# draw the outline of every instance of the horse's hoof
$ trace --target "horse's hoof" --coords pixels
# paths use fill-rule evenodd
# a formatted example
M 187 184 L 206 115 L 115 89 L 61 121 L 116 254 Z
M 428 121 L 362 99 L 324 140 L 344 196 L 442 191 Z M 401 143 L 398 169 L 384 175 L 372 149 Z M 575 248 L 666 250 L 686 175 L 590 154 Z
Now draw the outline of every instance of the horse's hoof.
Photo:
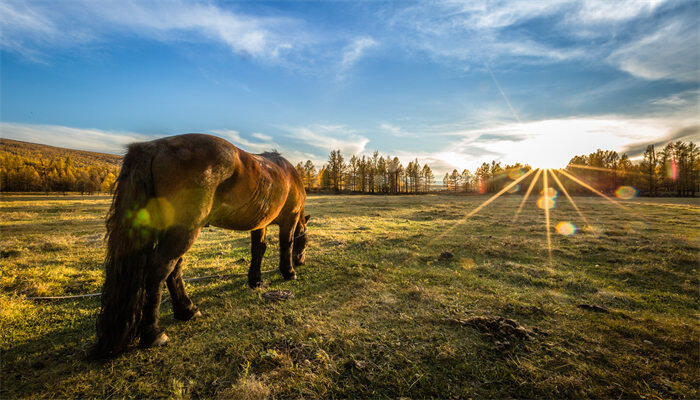
M 198 310 L 195 307 L 195 311 L 189 310 L 182 312 L 175 312 L 174 314 L 174 318 L 181 321 L 187 321 L 200 317 L 202 317 L 202 313 Z
M 156 347 L 161 346 L 165 346 L 169 340 L 168 336 L 164 333 L 160 333 L 157 337 L 151 344 L 150 346 Z
M 254 289 L 258 288 L 262 286 L 262 281 L 259 281 L 255 282 L 248 282 L 248 286 L 252 289 Z
M 296 280 L 297 278 L 296 273 L 294 273 L 287 275 L 288 274 L 283 274 L 283 278 L 286 280 Z
M 142 338 L 141 342 L 140 347 L 144 348 L 153 347 L 158 347 L 166 345 L 169 340 L 168 336 L 165 333 L 161 332 L 154 339 L 150 341 L 145 341 L 146 338 Z

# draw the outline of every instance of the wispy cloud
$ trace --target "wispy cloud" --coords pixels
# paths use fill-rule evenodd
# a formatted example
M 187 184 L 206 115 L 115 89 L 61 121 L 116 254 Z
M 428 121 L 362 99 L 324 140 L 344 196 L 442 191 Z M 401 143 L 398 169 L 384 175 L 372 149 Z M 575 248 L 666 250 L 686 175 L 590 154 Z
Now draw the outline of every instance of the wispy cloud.
M 251 136 L 263 141 L 268 141 L 266 142 L 272 141 L 272 137 L 268 135 L 262 133 L 256 132 L 257 133 L 252 133 L 252 135 Z
M 377 46 L 378 44 L 375 40 L 370 37 L 357 37 L 342 49 L 342 56 L 339 65 L 336 77 L 337 80 L 342 80 L 346 79 L 348 73 L 369 50 Z
M 223 8 L 214 4 L 188 1 L 145 1 L 76 1 L 52 3 L 36 2 L 19 2 L 1 1 L 0 6 L 0 23 L 3 27 L 1 44 L 3 49 L 26 55 L 38 55 L 57 46 L 70 47 L 92 42 L 107 41 L 112 34 L 129 34 L 165 42 L 188 42 L 205 41 L 221 43 L 237 54 L 265 61 L 278 61 L 284 59 L 285 53 L 291 51 L 300 51 L 308 42 L 303 32 L 302 22 L 292 18 L 253 16 Z
M 217 130 L 212 130 L 211 133 L 231 142 L 242 150 L 253 153 L 261 153 L 274 150 L 279 152 L 292 163 L 302 162 L 309 159 L 318 164 L 322 164 L 324 159 L 316 154 L 311 153 L 298 150 L 298 149 L 276 143 L 271 136 L 259 132 L 251 134 L 252 137 L 261 141 L 250 140 L 245 138 L 236 130 L 219 129 Z
M 690 90 L 655 99 L 651 100 L 651 104 L 661 106 L 665 106 L 675 108 L 681 107 L 696 106 L 700 103 L 700 90 L 694 89 Z
M 484 67 L 484 61 L 498 63 L 554 63 L 571 60 L 604 61 L 641 79 L 669 79 L 688 82 L 700 80 L 697 64 L 699 53 L 697 39 L 697 14 L 687 15 L 657 12 L 666 8 L 686 4 L 682 2 L 670 3 L 666 0 L 615 2 L 600 0 L 587 0 L 514 1 L 440 1 L 407 6 L 394 15 L 390 25 L 402 39 L 403 46 L 427 53 L 437 61 L 456 65 L 464 69 Z
M 86 129 L 52 125 L 41 125 L 0 122 L 0 134 L 4 138 L 75 149 L 116 154 L 123 154 L 128 144 L 153 138 L 142 134 L 130 132 L 109 131 L 96 129 Z
M 397 137 L 412 137 L 414 138 L 419 136 L 419 134 L 415 132 L 410 132 L 400 126 L 389 123 L 381 123 L 379 127 L 381 131 Z
M 700 125 L 695 124 L 687 126 L 668 132 L 666 136 L 655 138 L 650 140 L 635 142 L 624 146 L 623 150 L 632 157 L 639 156 L 644 152 L 649 145 L 653 145 L 657 147 L 663 146 L 672 141 L 691 141 L 697 143 L 700 139 Z
M 261 142 L 248 140 L 242 137 L 238 131 L 226 129 L 220 129 L 216 130 L 212 130 L 211 133 L 228 140 L 237 146 L 241 147 L 243 150 L 255 153 L 259 153 L 272 150 L 279 149 L 279 146 L 274 142 L 273 142 L 271 137 L 261 134 L 257 134 L 250 135 L 262 140 Z M 259 136 L 265 137 L 263 139 Z
M 698 63 L 700 56 L 700 51 L 697 40 L 692 40 L 698 36 L 696 15 L 692 20 L 685 18 L 679 18 L 669 24 L 662 26 L 655 31 L 635 42 L 629 43 L 613 52 L 609 57 L 610 61 L 618 66 L 623 70 L 635 76 L 651 80 L 662 79 L 670 79 L 678 81 L 693 82 L 700 82 L 700 71 Z
M 329 152 L 330 151 L 339 149 L 344 155 L 355 155 L 364 151 L 366 146 L 369 142 L 367 138 L 358 134 L 353 130 L 341 125 L 313 125 L 308 127 L 290 127 L 285 129 L 291 133 L 287 136 L 302 142 L 313 147 Z

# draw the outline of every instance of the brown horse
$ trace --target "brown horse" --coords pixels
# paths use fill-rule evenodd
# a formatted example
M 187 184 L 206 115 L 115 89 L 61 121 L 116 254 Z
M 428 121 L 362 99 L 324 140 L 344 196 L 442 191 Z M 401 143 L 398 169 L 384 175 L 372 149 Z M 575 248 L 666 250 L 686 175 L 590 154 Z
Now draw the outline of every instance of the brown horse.
M 117 181 L 116 190 L 107 219 L 107 234 L 106 277 L 103 287 L 101 309 L 97 323 L 97 342 L 93 349 L 93 356 L 98 358 L 111 357 L 121 352 L 139 336 L 142 347 L 165 344 L 169 339 L 157 325 L 163 280 L 168 284 L 175 318 L 185 321 L 201 315 L 186 293 L 182 278 L 182 256 L 194 243 L 202 227 L 209 225 L 234 230 L 251 231 L 251 262 L 248 274 L 248 283 L 252 288 L 261 285 L 261 263 L 266 247 L 265 243 L 267 226 L 274 223 L 280 227 L 280 272 L 285 279 L 297 278 L 293 267 L 304 263 L 307 240 L 306 227 L 309 216 L 304 214 L 305 192 L 302 182 L 294 167 L 276 152 L 254 155 L 239 149 L 221 138 L 200 134 L 186 134 L 130 145 Z

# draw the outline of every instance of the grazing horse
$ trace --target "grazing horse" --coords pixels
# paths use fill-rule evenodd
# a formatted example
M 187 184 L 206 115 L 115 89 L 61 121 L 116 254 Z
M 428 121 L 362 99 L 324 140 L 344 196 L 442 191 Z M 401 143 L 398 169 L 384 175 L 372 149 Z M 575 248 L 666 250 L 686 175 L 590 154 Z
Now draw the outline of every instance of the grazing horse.
M 261 263 L 266 247 L 266 230 L 269 224 L 279 225 L 280 247 L 279 270 L 285 279 L 296 279 L 293 265 L 304 264 L 307 240 L 306 227 L 309 216 L 304 214 L 305 192 L 303 184 L 294 167 L 277 152 L 250 154 L 217 137 L 201 134 L 186 134 L 130 145 L 124 159 L 106 224 L 107 232 L 106 278 L 103 286 L 101 308 L 97 323 L 97 342 L 91 351 L 94 358 L 111 357 L 121 352 L 139 336 L 142 347 L 166 344 L 168 338 L 157 325 L 163 280 L 168 284 L 175 319 L 186 321 L 201 315 L 186 293 L 182 278 L 182 255 L 193 245 L 202 227 L 210 225 L 227 229 L 251 232 L 251 262 L 248 273 L 248 285 L 253 288 L 261 285 Z

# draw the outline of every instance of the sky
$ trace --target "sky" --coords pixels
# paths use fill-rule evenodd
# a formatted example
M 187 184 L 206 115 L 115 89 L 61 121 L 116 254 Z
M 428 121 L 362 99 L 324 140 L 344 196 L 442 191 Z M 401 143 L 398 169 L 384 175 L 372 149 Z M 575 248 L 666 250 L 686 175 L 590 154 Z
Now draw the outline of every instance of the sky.
M 700 138 L 700 1 L 567 1 L 322 1 L 240 2 L 67 0 L 58 2 L 0 0 L 0 131 L 1 137 L 72 148 L 123 154 L 127 143 L 190 132 L 210 133 L 224 138 L 246 151 L 261 152 L 275 148 L 293 162 L 311 159 L 320 167 L 332 149 L 340 149 L 346 157 L 371 154 L 375 149 L 407 161 L 417 158 L 440 173 L 456 168 L 473 170 L 484 161 L 524 162 L 534 166 L 563 167 L 572 156 L 610 148 L 636 157 L 647 145 Z

